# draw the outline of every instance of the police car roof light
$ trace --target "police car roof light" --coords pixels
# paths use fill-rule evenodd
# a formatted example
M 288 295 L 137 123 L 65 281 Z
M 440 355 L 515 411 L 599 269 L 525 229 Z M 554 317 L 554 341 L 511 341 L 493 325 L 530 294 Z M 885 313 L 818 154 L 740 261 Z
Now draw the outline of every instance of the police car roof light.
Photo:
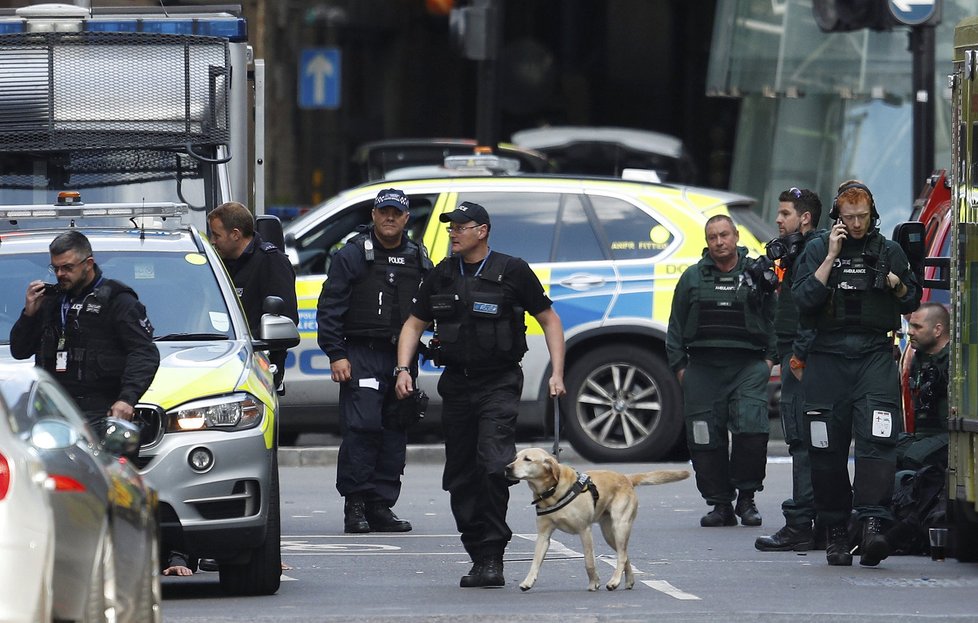
M 189 212 L 188 204 L 167 202 L 156 202 L 129 206 L 117 204 L 66 204 L 50 206 L 28 205 L 22 205 L 0 206 L 0 219 L 7 220 L 36 220 L 58 218 L 92 218 L 105 217 L 109 218 L 168 217 L 178 217 Z
M 487 171 L 493 173 L 513 173 L 519 171 L 519 161 L 509 158 L 500 157 L 493 154 L 478 154 L 447 156 L 444 160 L 444 166 L 449 169 L 460 170 L 476 170 Z

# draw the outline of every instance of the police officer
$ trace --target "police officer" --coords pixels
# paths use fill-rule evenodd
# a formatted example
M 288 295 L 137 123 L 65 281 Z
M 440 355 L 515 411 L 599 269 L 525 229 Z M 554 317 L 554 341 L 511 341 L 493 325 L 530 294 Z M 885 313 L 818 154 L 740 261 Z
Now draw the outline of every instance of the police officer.
M 464 201 L 452 212 L 440 215 L 440 221 L 448 222 L 452 255 L 439 263 L 422 285 L 413 309 L 401 332 L 398 350 L 397 395 L 408 396 L 414 387 L 408 368 L 415 356 L 415 347 L 424 329 L 434 321 L 433 358 L 445 368 L 437 387 L 443 401 L 442 417 L 446 455 L 442 486 L 450 495 L 452 511 L 465 548 L 474 563 L 460 582 L 461 587 L 503 587 L 503 552 L 513 533 L 506 522 L 510 482 L 505 478 L 504 467 L 515 458 L 515 429 L 523 378 L 520 362 L 526 350 L 524 311 L 540 322 L 551 358 L 550 396 L 563 396 L 564 343 L 562 325 L 538 279 L 524 260 L 489 249 L 490 217 L 483 206 Z
M 151 384 L 159 365 L 159 352 L 153 341 L 153 328 L 135 292 L 123 283 L 105 277 L 95 261 L 88 237 L 76 230 L 70 230 L 57 236 L 49 246 L 51 268 L 57 279 L 57 290 L 47 294 L 43 281 L 32 281 L 27 287 L 25 307 L 11 331 L 10 340 L 11 355 L 17 359 L 35 358 L 35 364 L 51 373 L 74 399 L 92 425 L 101 430 L 106 416 L 132 421 L 135 405 Z
M 775 276 L 769 264 L 747 258 L 747 249 L 738 246 L 739 232 L 728 215 L 712 216 L 705 225 L 707 247 L 700 261 L 683 272 L 675 291 L 669 320 L 666 346 L 669 363 L 683 386 L 687 441 L 700 494 L 713 509 L 701 518 L 702 527 L 734 526 L 738 515 L 745 526 L 761 526 L 762 519 L 754 500 L 755 492 L 763 489 L 769 428 L 766 389 L 776 350 L 773 326 Z
M 246 206 L 237 202 L 227 202 L 217 207 L 208 214 L 209 239 L 221 257 L 236 288 L 252 334 L 259 336 L 264 301 L 267 296 L 277 296 L 286 304 L 281 313 L 298 324 L 297 300 L 295 288 L 295 272 L 285 253 L 269 241 L 265 241 L 255 229 L 253 216 Z M 269 354 L 270 362 L 275 365 L 274 384 L 280 387 L 284 379 L 287 351 L 274 351 Z
M 409 217 L 409 201 L 402 191 L 393 188 L 379 191 L 372 210 L 372 227 L 358 234 L 333 257 L 318 303 L 318 343 L 330 360 L 332 381 L 340 383 L 340 427 L 342 438 L 338 456 L 336 488 L 344 498 L 344 531 L 350 533 L 411 531 L 411 523 L 398 518 L 390 509 L 398 500 L 406 457 L 406 424 L 398 414 L 384 410 L 385 396 L 390 409 L 394 392 L 393 370 L 397 362 L 396 341 L 420 282 L 432 266 L 424 247 L 409 240 L 404 234 Z M 418 374 L 415 361 L 409 368 L 413 375 Z
M 941 303 L 926 302 L 910 315 L 908 333 L 914 352 L 908 378 L 908 386 L 913 407 L 914 431 L 900 436 L 897 448 L 897 469 L 921 470 L 926 464 L 946 470 L 948 463 L 947 449 L 949 438 L 947 421 L 948 413 L 949 333 L 950 320 L 948 311 Z
M 894 484 L 896 440 L 901 427 L 899 378 L 893 356 L 892 332 L 900 327 L 900 315 L 917 309 L 922 292 L 900 245 L 885 239 L 877 227 L 879 216 L 872 194 L 864 184 L 853 180 L 841 184 L 829 215 L 834 222 L 829 231 L 810 240 L 795 265 L 796 277 L 791 290 L 800 310 L 802 326 L 818 331 L 809 351 L 803 381 L 806 400 L 803 435 L 809 448 L 817 522 L 826 528 L 828 565 L 852 565 L 847 526 L 853 508 L 862 526 L 860 565 L 875 566 L 890 553 L 882 523 L 892 517 L 889 508 Z M 855 478 L 851 484 L 847 465 L 850 442 L 855 437 Z
M 821 217 L 822 205 L 818 195 L 810 190 L 792 187 L 780 194 L 776 222 L 780 237 L 767 245 L 767 256 L 778 262 L 782 275 L 774 321 L 781 372 L 781 391 L 779 408 L 784 436 L 792 461 L 792 496 L 781 503 L 786 525 L 772 535 L 758 537 L 755 541 L 755 548 L 761 551 L 804 551 L 814 548 L 816 539 L 813 533 L 813 523 L 816 515 L 811 482 L 811 469 L 807 448 L 801 435 L 800 422 L 804 399 L 801 381 L 810 344 L 814 337 L 813 329 L 799 329 L 799 312 L 790 291 L 794 273 L 792 266 L 808 241 L 818 234 L 816 227 Z

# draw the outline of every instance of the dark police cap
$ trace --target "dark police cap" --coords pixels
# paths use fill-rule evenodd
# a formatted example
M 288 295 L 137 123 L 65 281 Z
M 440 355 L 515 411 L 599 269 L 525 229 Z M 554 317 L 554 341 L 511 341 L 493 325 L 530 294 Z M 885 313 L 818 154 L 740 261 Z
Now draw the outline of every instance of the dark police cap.
M 394 207 L 404 212 L 409 211 L 409 201 L 406 195 L 398 189 L 391 188 L 380 191 L 376 197 L 374 203 L 374 208 L 379 209 L 385 207 Z
M 473 221 L 479 225 L 490 224 L 490 218 L 485 208 L 478 204 L 471 202 L 462 202 L 456 209 L 451 212 L 440 215 L 440 221 L 445 222 L 451 221 L 455 223 L 463 223 Z

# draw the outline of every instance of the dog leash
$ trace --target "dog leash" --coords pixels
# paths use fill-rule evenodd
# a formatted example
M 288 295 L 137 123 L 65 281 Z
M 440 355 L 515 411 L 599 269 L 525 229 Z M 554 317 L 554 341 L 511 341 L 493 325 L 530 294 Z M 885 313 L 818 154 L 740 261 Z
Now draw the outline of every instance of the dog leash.
M 559 401 L 559 397 L 554 396 L 554 405 L 553 409 L 554 415 L 554 439 L 552 451 L 553 456 L 559 459 L 560 447 L 559 443 L 560 435 L 560 420 Z

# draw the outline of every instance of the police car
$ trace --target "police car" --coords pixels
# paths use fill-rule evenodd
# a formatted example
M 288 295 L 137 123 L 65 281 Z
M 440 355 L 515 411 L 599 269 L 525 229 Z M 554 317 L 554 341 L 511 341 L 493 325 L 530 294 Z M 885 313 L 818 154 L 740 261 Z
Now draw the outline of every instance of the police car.
M 438 217 L 466 200 L 484 205 L 491 215 L 490 247 L 530 262 L 564 324 L 567 349 L 565 380 L 568 393 L 561 410 L 562 432 L 576 451 L 593 461 L 648 461 L 664 458 L 680 442 L 683 428 L 681 387 L 666 363 L 664 344 L 674 287 L 681 273 L 703 255 L 705 221 L 715 214 L 728 214 L 740 225 L 741 241 L 755 256 L 764 252 L 762 243 L 775 233 L 750 210 L 753 199 L 723 191 L 615 178 L 594 178 L 525 174 L 492 176 L 472 174 L 381 181 L 349 189 L 285 226 L 286 249 L 296 267 L 301 344 L 289 354 L 281 436 L 285 444 L 302 432 L 335 430 L 339 388 L 330 379 L 330 361 L 317 345 L 316 307 L 332 254 L 364 224 L 369 222 L 374 196 L 391 185 L 404 191 L 411 203 L 408 237 L 425 243 L 435 264 L 449 252 L 449 237 Z M 520 425 L 552 431 L 552 406 L 548 401 L 549 358 L 541 327 L 528 317 L 528 351 L 523 361 L 524 375 Z M 432 397 L 427 420 L 438 415 L 437 368 L 424 361 L 419 384 Z
M 251 336 L 235 290 L 217 253 L 195 227 L 180 224 L 187 211 L 186 204 L 88 204 L 63 202 L 59 205 L 0 206 L 0 359 L 10 359 L 9 334 L 24 305 L 27 284 L 35 279 L 56 282 L 49 270 L 48 244 L 68 227 L 76 227 L 90 239 L 96 261 L 106 275 L 133 287 L 153 324 L 162 362 L 151 386 L 137 404 L 135 420 L 142 426 L 138 469 L 149 485 L 158 491 L 163 547 L 218 560 L 221 586 L 231 594 L 271 594 L 278 590 L 281 575 L 279 501 L 276 442 L 277 397 L 265 349 L 284 349 L 298 344 L 299 336 L 290 318 L 267 314 L 262 321 L 262 336 Z

